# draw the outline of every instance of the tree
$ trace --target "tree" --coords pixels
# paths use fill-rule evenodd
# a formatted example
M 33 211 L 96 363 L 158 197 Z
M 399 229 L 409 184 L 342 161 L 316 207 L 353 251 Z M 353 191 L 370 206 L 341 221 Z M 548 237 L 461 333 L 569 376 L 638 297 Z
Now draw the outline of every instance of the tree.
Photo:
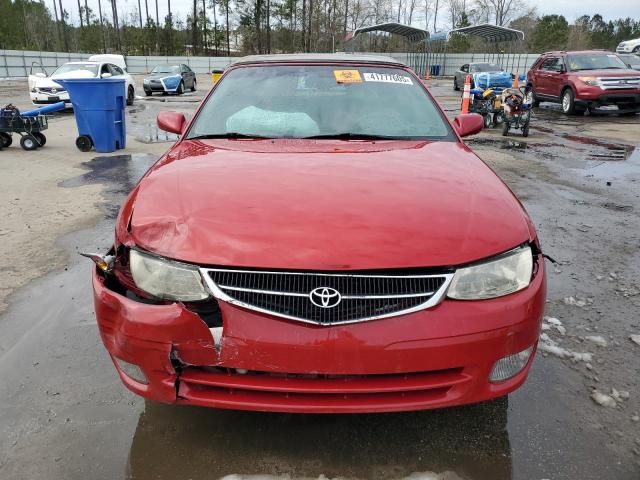
M 562 50 L 566 48 L 569 36 L 569 26 L 564 16 L 560 15 L 545 15 L 540 19 L 533 32 L 532 39 L 532 47 L 535 52 L 542 52 L 552 50 Z

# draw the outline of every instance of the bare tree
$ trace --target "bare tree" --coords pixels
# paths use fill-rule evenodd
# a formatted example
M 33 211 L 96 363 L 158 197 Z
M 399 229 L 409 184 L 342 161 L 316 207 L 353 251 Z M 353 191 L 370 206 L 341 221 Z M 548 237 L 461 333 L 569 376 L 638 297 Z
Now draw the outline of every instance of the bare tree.
M 83 12 L 80 0 L 77 0 L 78 9 L 80 22 L 80 26 L 81 30 L 84 26 L 83 13 Z
M 206 8 L 206 0 L 202 0 L 202 13 L 203 35 L 203 50 L 205 55 L 207 55 L 208 43 L 207 19 Z M 214 42 L 216 41 L 215 28 L 216 23 L 215 16 L 215 1 L 214 4 Z
M 414 12 L 417 6 L 417 0 L 408 0 L 407 14 L 405 16 L 405 21 L 408 25 L 412 25 Z
M 100 20 L 100 34 L 102 42 L 103 48 L 103 53 L 106 53 L 106 41 L 104 33 L 103 15 L 102 13 L 101 0 L 98 0 L 99 22 Z
M 230 0 L 225 0 L 226 12 L 226 34 L 227 52 L 227 56 L 230 56 L 230 33 L 229 12 L 229 4 Z
M 138 13 L 139 25 L 142 30 L 143 27 L 142 15 L 141 4 L 141 0 L 138 0 Z
M 66 29 L 66 25 L 65 16 L 66 13 L 62 6 L 61 0 L 58 0 L 60 15 L 62 34 L 64 47 L 67 52 L 69 51 L 69 47 Z
M 437 32 L 437 19 L 439 7 L 439 0 L 436 0 L 435 5 L 434 12 L 434 16 L 433 27 L 434 33 Z
M 503 26 L 509 22 L 517 11 L 527 8 L 526 4 L 519 3 L 514 0 L 484 0 L 489 8 L 489 10 L 493 17 L 496 25 Z
M 194 55 L 197 54 L 198 39 L 197 36 L 198 25 L 197 0 L 193 0 L 192 26 L 192 51 Z
M 301 21 L 302 31 L 302 50 L 303 52 L 307 52 L 307 46 L 306 25 L 306 0 L 302 0 L 302 17 Z

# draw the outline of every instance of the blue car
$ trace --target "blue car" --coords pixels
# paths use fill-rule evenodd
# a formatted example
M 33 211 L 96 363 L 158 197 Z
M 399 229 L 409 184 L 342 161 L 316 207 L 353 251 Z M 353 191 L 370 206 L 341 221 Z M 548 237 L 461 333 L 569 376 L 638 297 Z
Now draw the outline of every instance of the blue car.
M 172 93 L 181 94 L 188 88 L 193 92 L 197 87 L 196 74 L 185 64 L 177 65 L 157 65 L 143 81 L 143 87 L 146 95 L 150 96 L 155 92 L 160 92 L 164 94 Z

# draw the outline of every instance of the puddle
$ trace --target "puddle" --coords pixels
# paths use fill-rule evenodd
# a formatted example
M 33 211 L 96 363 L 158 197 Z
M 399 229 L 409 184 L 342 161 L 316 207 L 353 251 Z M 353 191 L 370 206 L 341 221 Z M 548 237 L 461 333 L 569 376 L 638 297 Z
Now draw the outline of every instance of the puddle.
M 575 162 L 585 161 L 589 162 L 585 168 L 593 168 L 603 162 L 616 162 L 627 161 L 633 163 L 632 156 L 638 155 L 638 149 L 630 145 L 605 141 L 596 138 L 566 133 L 557 133 L 551 128 L 537 125 L 532 126 L 532 130 L 553 135 L 562 139 L 564 143 L 534 141 L 530 140 L 497 137 L 488 137 L 474 138 L 467 141 L 470 146 L 476 145 L 485 146 L 507 150 L 532 153 L 546 159 L 561 159 L 574 162 L 573 166 L 579 168 L 579 164 Z M 571 151 L 571 156 L 567 156 L 567 151 Z M 593 165 L 594 161 L 599 163 Z
M 627 150 L 625 161 L 614 162 L 608 161 L 602 161 L 588 168 L 586 177 L 595 177 L 608 180 L 616 178 L 625 178 L 635 183 L 640 179 L 640 144 L 636 147 L 628 147 L 632 150 Z
M 471 146 L 475 145 L 482 146 L 498 147 L 499 149 L 508 150 L 516 150 L 523 151 L 530 147 L 533 148 L 535 144 L 524 141 L 520 141 L 507 138 L 503 139 L 483 138 L 474 138 L 465 142 Z
M 133 188 L 136 183 L 148 169 L 157 159 L 157 155 L 144 154 L 131 154 L 107 156 L 99 156 L 82 164 L 88 171 L 82 175 L 60 182 L 59 186 L 66 188 L 73 188 L 85 185 L 100 184 L 106 187 L 105 195 L 106 199 L 102 206 L 105 212 L 105 219 L 115 219 L 124 198 Z

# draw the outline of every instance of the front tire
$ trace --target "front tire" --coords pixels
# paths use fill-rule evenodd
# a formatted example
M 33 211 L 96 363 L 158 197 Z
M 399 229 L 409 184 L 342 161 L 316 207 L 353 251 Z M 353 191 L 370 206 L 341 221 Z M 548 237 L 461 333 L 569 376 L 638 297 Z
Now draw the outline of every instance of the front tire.
M 532 107 L 537 108 L 540 106 L 540 101 L 537 97 L 535 93 L 535 90 L 532 85 L 530 85 L 531 89 L 532 103 Z
M 7 133 L 1 132 L 0 133 L 0 147 L 2 148 L 11 146 L 13 140 L 11 135 Z
M 562 112 L 568 115 L 573 115 L 576 113 L 575 102 L 575 96 L 571 88 L 568 88 L 563 91 L 562 98 Z
M 191 88 L 191 92 L 195 92 L 197 88 L 197 84 L 195 79 L 194 78 L 193 83 Z
M 178 95 L 182 95 L 184 92 L 184 83 L 185 82 L 181 81 L 178 87 L 177 92 Z
M 39 146 L 37 139 L 34 136 L 30 135 L 24 135 L 23 137 L 22 135 L 20 142 L 21 146 L 24 150 L 29 151 L 36 150 Z
M 460 89 L 459 85 L 458 87 L 457 77 L 455 76 L 454 75 L 454 80 L 453 87 L 454 91 L 459 91 Z
M 502 129 L 502 135 L 504 136 L 508 136 L 510 127 L 509 122 L 505 121 L 504 121 Z
M 152 91 L 146 90 L 145 91 L 146 96 L 152 96 Z
M 129 106 L 133 105 L 135 97 L 135 92 L 133 87 L 131 86 L 129 86 L 127 92 L 127 99 L 126 104 Z
M 633 49 L 632 53 L 636 54 L 640 53 L 640 45 L 638 46 Z

